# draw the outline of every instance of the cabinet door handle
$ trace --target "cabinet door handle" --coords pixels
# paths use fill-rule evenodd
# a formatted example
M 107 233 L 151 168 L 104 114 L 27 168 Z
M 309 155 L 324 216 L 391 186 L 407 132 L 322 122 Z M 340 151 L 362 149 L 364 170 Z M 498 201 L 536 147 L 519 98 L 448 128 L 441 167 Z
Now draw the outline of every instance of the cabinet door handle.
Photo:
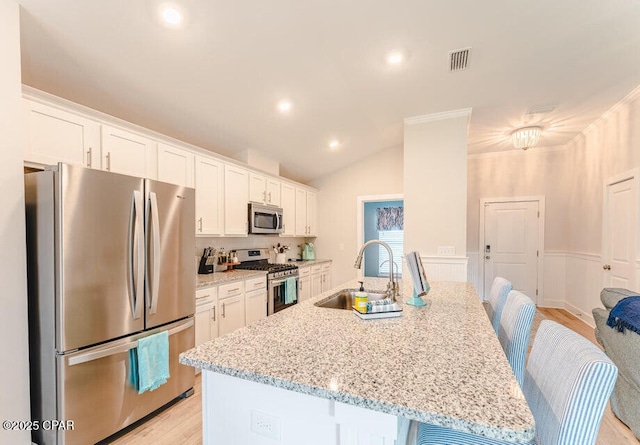
M 222 306 L 222 318 L 225 318 L 225 304 L 223 301 Z
M 89 149 L 87 152 L 87 167 L 91 167 L 92 161 L 92 149 L 90 146 Z
M 271 192 L 269 192 L 268 195 L 268 200 L 270 204 L 271 202 Z
M 203 218 L 201 218 L 203 217 L 199 218 L 199 231 L 202 232 L 202 230 Z
M 213 321 L 216 321 L 216 308 L 217 307 L 213 306 L 212 317 Z
M 267 202 L 267 196 L 266 191 L 263 191 L 263 201 L 266 202 Z
M 611 270 L 611 266 L 607 264 L 606 263 L 603 267 L 604 270 Z
M 107 171 L 111 171 L 111 155 L 109 151 L 106 156 L 107 165 L 106 168 Z

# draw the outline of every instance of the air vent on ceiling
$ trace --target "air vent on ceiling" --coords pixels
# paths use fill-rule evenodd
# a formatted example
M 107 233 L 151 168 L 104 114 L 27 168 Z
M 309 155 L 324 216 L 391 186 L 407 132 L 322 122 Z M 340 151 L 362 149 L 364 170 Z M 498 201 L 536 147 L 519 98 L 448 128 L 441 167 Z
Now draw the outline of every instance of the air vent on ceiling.
M 470 53 L 471 48 L 470 47 L 449 52 L 450 60 L 450 72 L 460 71 L 467 68 L 469 63 Z
M 543 106 L 539 106 L 531 107 L 527 112 L 528 115 L 543 114 L 549 113 L 553 111 L 556 107 L 555 105 L 545 105 Z

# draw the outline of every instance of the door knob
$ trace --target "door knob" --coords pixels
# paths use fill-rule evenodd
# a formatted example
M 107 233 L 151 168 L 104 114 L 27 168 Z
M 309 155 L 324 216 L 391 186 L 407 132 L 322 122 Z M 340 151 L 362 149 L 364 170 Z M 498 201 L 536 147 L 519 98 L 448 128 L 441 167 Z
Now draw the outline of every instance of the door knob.
M 490 256 L 485 256 L 485 259 L 490 259 Z
M 611 266 L 607 264 L 605 264 L 604 266 L 603 264 L 603 269 L 606 270 L 611 270 Z

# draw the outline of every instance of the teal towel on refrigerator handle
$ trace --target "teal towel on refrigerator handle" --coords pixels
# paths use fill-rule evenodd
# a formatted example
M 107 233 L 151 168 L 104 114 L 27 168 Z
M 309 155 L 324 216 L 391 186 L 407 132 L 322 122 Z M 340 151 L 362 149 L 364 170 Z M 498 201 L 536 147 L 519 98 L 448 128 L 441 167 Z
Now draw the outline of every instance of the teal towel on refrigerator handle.
M 138 340 L 138 346 L 130 351 L 131 374 L 128 381 L 135 387 L 139 394 L 149 391 L 153 391 L 166 382 L 170 376 L 169 369 L 169 352 L 168 331 L 164 331 Z

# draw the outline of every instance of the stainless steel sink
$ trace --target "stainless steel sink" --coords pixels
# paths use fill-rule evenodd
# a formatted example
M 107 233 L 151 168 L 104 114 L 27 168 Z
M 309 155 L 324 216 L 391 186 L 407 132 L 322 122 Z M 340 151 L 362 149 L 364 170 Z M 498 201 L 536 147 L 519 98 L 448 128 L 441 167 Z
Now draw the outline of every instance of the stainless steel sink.
M 355 293 L 359 291 L 355 289 L 343 289 L 327 298 L 315 303 L 316 306 L 326 308 L 340 309 L 351 310 L 354 303 Z M 366 291 L 369 295 L 369 301 L 384 299 L 387 295 L 380 291 Z

